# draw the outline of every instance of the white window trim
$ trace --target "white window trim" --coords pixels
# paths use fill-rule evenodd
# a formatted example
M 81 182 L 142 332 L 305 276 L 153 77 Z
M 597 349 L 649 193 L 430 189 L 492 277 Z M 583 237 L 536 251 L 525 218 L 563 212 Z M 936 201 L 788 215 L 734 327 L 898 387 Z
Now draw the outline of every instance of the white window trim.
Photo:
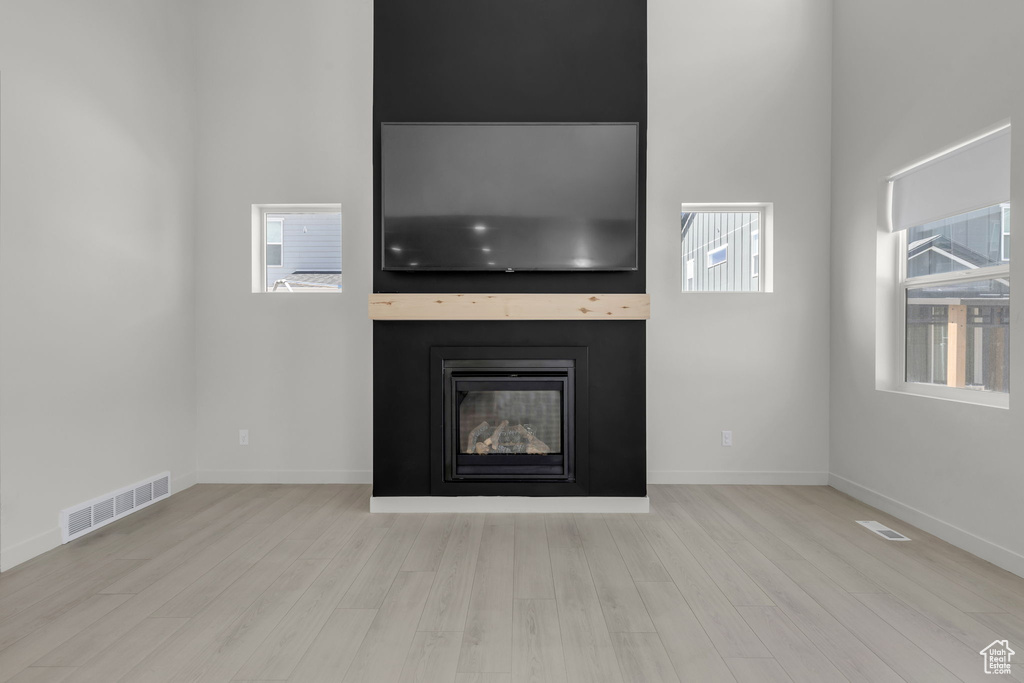
M 892 375 L 888 378 L 880 377 L 875 387 L 879 390 L 984 406 L 1009 409 L 1010 392 L 999 392 L 932 384 L 910 382 L 906 381 L 906 303 L 908 290 L 931 285 L 968 282 L 1010 277 L 1009 261 L 1004 264 L 968 270 L 926 275 L 908 278 L 906 258 L 909 231 L 902 231 L 897 234 L 885 235 L 895 247 L 896 273 L 893 306 L 896 313 L 896 324 L 895 333 L 892 337 L 894 342 Z
M 772 293 L 774 288 L 774 270 L 772 266 L 774 253 L 774 204 L 770 202 L 742 202 L 704 203 L 682 202 L 681 212 L 760 212 L 759 243 L 760 260 L 758 282 L 759 288 L 747 291 L 693 291 L 685 289 L 685 271 L 680 271 L 683 286 L 682 291 L 686 293 L 706 295 L 739 295 Z M 681 258 L 682 263 L 685 264 L 685 258 Z
M 693 285 L 695 282 L 695 259 L 691 258 L 686 260 L 684 278 L 685 276 L 685 282 L 687 286 L 686 291 L 692 291 Z
M 267 214 L 342 213 L 342 206 L 338 203 L 312 203 L 310 204 L 253 204 L 251 211 L 252 238 L 251 261 L 251 292 L 261 294 L 273 294 L 266 282 L 266 232 L 265 227 Z M 288 293 L 335 294 L 342 293 L 343 289 L 309 288 L 294 291 Z M 282 265 L 283 263 L 283 242 L 284 234 L 282 225 Z M 342 253 L 344 260 L 344 249 Z
M 710 269 L 728 263 L 728 253 L 729 243 L 726 243 L 721 246 L 708 251 L 706 255 L 706 269 Z M 725 258 L 717 263 L 712 263 L 712 256 L 724 251 L 725 253 Z

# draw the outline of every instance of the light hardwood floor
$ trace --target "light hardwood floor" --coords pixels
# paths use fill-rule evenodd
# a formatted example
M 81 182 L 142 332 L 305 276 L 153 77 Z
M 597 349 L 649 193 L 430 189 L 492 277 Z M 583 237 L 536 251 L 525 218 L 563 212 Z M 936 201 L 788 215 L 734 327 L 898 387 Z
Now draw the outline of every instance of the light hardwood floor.
M 1013 675 L 1024 680 L 1024 580 L 827 487 L 650 486 L 651 515 L 368 514 L 369 486 L 199 485 L 0 575 L 0 681 L 141 681 L 439 682 L 444 683 L 655 681 L 871 681 L 987 681 L 979 651 L 996 639 L 1009 639 L 1022 657 Z M 912 537 L 911 543 L 889 543 L 854 523 L 874 518 Z

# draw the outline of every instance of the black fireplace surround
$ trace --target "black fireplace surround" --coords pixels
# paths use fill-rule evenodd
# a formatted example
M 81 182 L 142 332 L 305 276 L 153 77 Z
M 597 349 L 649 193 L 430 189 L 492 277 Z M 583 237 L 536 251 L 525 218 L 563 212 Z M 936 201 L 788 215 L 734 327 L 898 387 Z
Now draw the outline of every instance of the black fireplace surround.
M 466 493 L 466 486 L 493 484 L 516 487 L 518 494 L 533 492 L 535 483 L 572 487 L 577 493 L 577 462 L 582 463 L 581 472 L 586 472 L 588 421 L 588 384 L 587 351 L 586 347 L 435 347 L 431 349 L 432 404 L 431 429 L 433 471 L 431 493 L 437 495 Z
M 373 321 L 373 496 L 479 495 L 637 497 L 646 495 L 646 337 L 644 321 L 521 320 Z M 541 0 L 527 2 L 443 0 L 374 0 L 373 124 L 374 184 L 373 247 L 358 257 L 379 263 L 381 244 L 380 122 L 385 121 L 446 122 L 640 122 L 639 198 L 646 194 L 647 66 L 647 3 L 643 0 Z M 509 348 L 585 348 L 586 388 L 582 387 L 576 364 L 574 461 L 571 479 L 444 481 L 440 424 L 443 398 L 441 362 L 432 355 L 441 347 L 502 347 L 500 358 L 530 358 L 506 353 Z M 374 293 L 641 293 L 646 291 L 646 214 L 643 200 L 638 206 L 638 270 L 627 272 L 536 272 L 496 273 L 372 271 Z
M 373 322 L 373 496 L 582 496 L 643 497 L 646 493 L 645 322 L 639 321 L 378 321 Z M 574 364 L 574 459 L 571 479 L 536 478 L 445 481 L 443 453 L 444 357 L 450 360 L 571 360 Z M 556 444 L 534 423 L 536 435 L 554 449 Z M 482 415 L 470 428 L 485 420 L 492 424 L 498 416 Z M 520 415 L 504 415 L 497 421 L 508 419 L 514 425 Z M 449 354 L 459 347 L 462 355 Z

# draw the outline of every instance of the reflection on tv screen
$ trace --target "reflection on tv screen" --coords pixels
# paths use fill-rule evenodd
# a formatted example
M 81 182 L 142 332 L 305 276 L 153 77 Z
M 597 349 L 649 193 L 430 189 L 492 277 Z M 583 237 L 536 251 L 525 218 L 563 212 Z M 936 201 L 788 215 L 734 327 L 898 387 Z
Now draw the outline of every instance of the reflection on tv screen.
M 637 268 L 637 124 L 386 124 L 382 125 L 383 267 L 387 269 L 481 270 L 629 270 Z

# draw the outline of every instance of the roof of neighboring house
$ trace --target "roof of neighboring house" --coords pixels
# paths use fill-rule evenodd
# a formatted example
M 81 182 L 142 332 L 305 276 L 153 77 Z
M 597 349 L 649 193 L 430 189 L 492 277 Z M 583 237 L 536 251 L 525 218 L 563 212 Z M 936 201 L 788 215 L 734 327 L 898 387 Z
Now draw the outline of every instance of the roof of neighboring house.
M 275 281 L 274 286 L 276 289 L 279 282 L 283 286 L 286 282 L 289 286 L 306 287 L 329 288 L 341 288 L 341 271 L 296 271 L 286 276 Z
M 908 244 L 908 260 L 929 250 L 934 249 L 944 256 L 967 263 L 976 268 L 991 265 L 991 260 L 986 256 L 967 248 L 961 244 L 952 240 L 948 236 L 940 235 L 934 235 Z
M 919 301 L 929 299 L 959 298 L 961 304 L 974 305 L 1009 305 L 1008 292 L 1009 282 L 1005 279 L 997 278 L 993 280 L 974 281 L 965 283 L 955 282 L 935 285 L 915 291 L 913 298 Z M 917 240 L 908 244 L 908 261 L 929 251 L 972 270 L 992 265 L 991 258 L 974 251 L 954 241 L 950 237 L 939 234 Z

